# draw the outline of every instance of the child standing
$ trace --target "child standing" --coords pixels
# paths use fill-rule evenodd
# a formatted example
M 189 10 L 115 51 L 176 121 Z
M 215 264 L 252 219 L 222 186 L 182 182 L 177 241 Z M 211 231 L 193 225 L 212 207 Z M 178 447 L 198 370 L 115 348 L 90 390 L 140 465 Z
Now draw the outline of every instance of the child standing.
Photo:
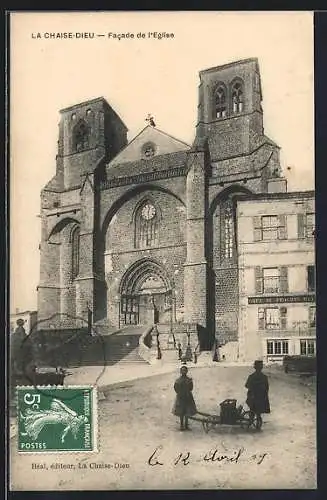
M 180 370 L 181 376 L 175 381 L 174 385 L 174 389 L 176 393 L 176 397 L 175 402 L 173 409 L 173 414 L 180 417 L 180 430 L 190 430 L 188 423 L 188 417 L 193 415 L 197 413 L 196 407 L 192 392 L 193 388 L 193 382 L 191 378 L 187 376 L 188 369 L 187 366 L 183 365 Z

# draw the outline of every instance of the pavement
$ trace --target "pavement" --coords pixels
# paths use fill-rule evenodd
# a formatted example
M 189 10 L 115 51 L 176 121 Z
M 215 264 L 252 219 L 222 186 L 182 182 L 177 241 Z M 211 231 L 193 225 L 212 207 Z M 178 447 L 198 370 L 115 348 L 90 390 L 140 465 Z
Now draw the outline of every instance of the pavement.
M 169 360 L 156 360 L 153 364 L 139 363 L 129 363 L 119 362 L 115 365 L 102 367 L 90 366 L 69 369 L 69 374 L 65 379 L 65 385 L 88 384 L 96 384 L 100 393 L 101 388 L 113 384 L 130 380 L 140 379 L 157 375 L 174 372 L 180 368 L 181 364 L 174 351 L 175 359 L 171 356 Z M 199 358 L 198 363 L 188 362 L 187 364 L 189 368 L 195 369 L 203 367 L 216 365 L 217 363 L 213 362 L 211 353 L 203 353 Z M 229 364 L 225 363 L 226 367 Z M 233 366 L 235 363 L 231 363 Z
M 170 353 L 170 361 L 156 360 L 153 364 L 141 363 L 136 362 L 132 363 L 119 362 L 114 365 L 102 366 L 83 366 L 76 368 L 67 368 L 68 374 L 65 378 L 64 386 L 77 385 L 96 385 L 98 389 L 98 399 L 101 400 L 104 398 L 104 389 L 111 385 L 123 382 L 150 377 L 157 375 L 175 372 L 181 367 L 181 362 L 177 359 L 176 353 Z M 200 356 L 197 364 L 189 362 L 188 367 L 197 368 L 218 364 L 213 362 L 211 353 L 204 353 Z M 10 427 L 9 434 L 11 440 L 17 433 L 17 420 L 14 416 L 10 418 Z M 174 354 L 176 358 L 174 361 L 172 354 Z
M 17 455 L 17 437 L 11 440 L 12 451 L 11 458 L 12 481 L 15 490 L 82 490 L 207 489 L 316 489 L 316 408 L 315 379 L 311 377 L 306 379 L 286 374 L 278 367 L 266 367 L 265 372 L 269 375 L 271 414 L 264 416 L 263 430 L 259 433 L 246 431 L 238 427 L 218 426 L 205 435 L 200 422 L 191 422 L 191 432 L 180 432 L 178 420 L 171 412 L 174 399 L 173 383 L 178 373 L 179 364 L 172 363 L 170 367 L 159 362 L 155 365 L 108 367 L 99 379 L 100 397 L 98 404 L 99 452 L 95 454 L 43 455 Z M 247 394 L 244 385 L 247 376 L 252 371 L 251 367 L 213 362 L 204 359 L 196 365 L 190 363 L 190 373 L 194 382 L 194 395 L 198 410 L 214 414 L 219 413 L 219 403 L 227 398 L 234 398 L 243 405 Z M 67 378 L 67 383 L 88 383 L 98 375 L 90 366 L 86 371 L 79 369 Z M 52 472 L 49 466 L 54 463 L 72 464 L 71 469 Z M 46 470 L 35 470 L 30 474 L 34 462 L 44 463 Z
M 125 381 L 145 378 L 157 375 L 174 372 L 180 368 L 181 364 L 175 352 L 171 352 L 172 356 L 164 360 L 156 360 L 153 364 L 129 363 L 120 362 L 111 366 L 99 367 L 91 366 L 69 369 L 69 374 L 65 380 L 65 385 L 88 384 L 96 384 L 100 394 L 103 387 Z M 197 363 L 189 362 L 186 363 L 189 368 L 193 370 L 199 368 L 219 365 L 226 366 L 251 366 L 251 363 L 229 362 L 213 362 L 211 353 L 204 352 L 199 357 Z

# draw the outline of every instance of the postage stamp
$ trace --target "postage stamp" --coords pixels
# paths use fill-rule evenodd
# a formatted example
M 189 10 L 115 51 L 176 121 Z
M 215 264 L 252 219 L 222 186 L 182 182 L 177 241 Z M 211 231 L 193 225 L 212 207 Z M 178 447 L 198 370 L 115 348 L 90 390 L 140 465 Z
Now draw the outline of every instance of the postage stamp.
M 25 387 L 17 387 L 18 409 L 17 415 L 18 423 L 18 451 L 24 453 L 71 452 L 97 452 L 97 401 L 96 388 L 91 386 L 75 386 L 63 387 L 47 386 Z

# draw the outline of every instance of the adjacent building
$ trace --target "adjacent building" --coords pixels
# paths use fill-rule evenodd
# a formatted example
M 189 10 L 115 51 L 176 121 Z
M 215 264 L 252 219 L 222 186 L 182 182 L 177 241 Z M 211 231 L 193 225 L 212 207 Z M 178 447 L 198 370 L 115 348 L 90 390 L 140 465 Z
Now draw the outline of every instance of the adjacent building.
M 237 203 L 237 230 L 239 274 L 239 357 L 243 360 L 250 360 L 261 356 L 265 361 L 281 360 L 284 355 L 314 355 L 316 351 L 315 253 L 315 216 L 314 191 L 254 195 L 244 198 Z
M 23 311 L 19 311 L 19 309 L 16 309 L 15 313 L 10 314 L 10 333 L 13 333 L 17 327 L 17 320 L 21 319 L 22 320 L 24 321 L 23 327 L 24 327 L 26 334 L 27 334 L 31 333 L 32 329 L 34 329 L 37 322 L 37 311 L 29 311 L 31 310 Z

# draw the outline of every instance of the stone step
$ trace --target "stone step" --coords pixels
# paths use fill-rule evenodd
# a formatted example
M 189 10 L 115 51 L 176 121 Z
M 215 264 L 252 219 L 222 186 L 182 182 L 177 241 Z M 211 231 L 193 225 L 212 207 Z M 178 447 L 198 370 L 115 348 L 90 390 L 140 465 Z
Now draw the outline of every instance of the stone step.
M 118 359 L 117 360 L 118 363 L 139 363 L 148 364 L 148 362 L 143 359 L 139 354 L 138 352 L 138 348 L 136 348 L 122 357 Z M 114 361 L 114 357 L 112 357 L 111 360 Z

